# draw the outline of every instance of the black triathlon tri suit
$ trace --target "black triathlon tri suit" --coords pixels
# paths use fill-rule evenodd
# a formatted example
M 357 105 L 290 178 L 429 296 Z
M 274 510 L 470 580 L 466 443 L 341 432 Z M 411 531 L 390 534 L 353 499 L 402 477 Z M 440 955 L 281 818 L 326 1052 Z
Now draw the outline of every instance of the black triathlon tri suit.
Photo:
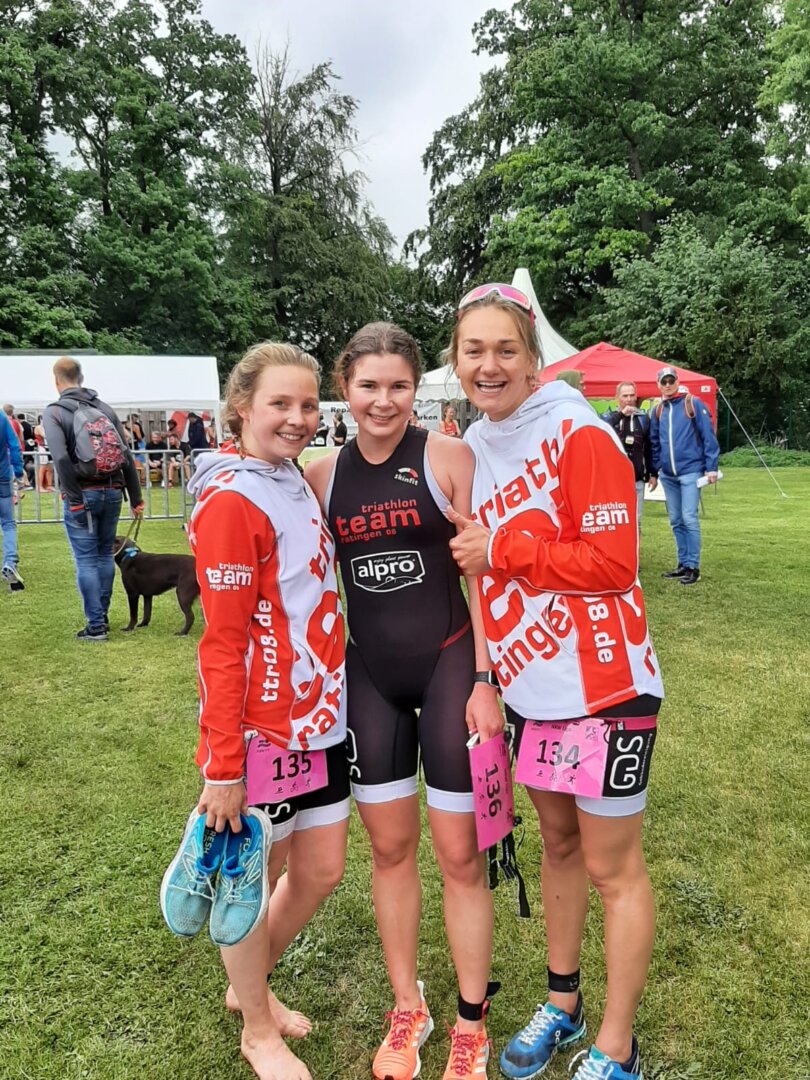
M 367 463 L 353 439 L 339 452 L 326 499 L 326 515 L 334 537 L 346 598 L 350 639 L 346 655 L 349 759 L 353 793 L 359 802 L 383 803 L 415 793 L 420 750 L 429 806 L 460 813 L 473 810 L 465 709 L 473 684 L 475 657 L 469 613 L 461 588 L 460 576 L 447 543 L 456 533 L 442 511 L 449 504 L 430 471 L 427 453 L 427 431 L 409 426 L 388 461 L 378 465 Z

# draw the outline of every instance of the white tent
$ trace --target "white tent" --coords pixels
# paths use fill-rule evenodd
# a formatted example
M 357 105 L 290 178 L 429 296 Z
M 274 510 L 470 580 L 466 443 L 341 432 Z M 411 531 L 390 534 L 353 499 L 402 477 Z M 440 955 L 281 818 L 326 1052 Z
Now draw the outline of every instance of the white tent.
M 100 397 L 121 414 L 134 410 L 182 410 L 209 411 L 215 415 L 219 427 L 220 391 L 216 357 L 180 356 L 86 355 L 79 353 L 74 356 L 82 366 L 84 385 L 97 391 Z M 52 369 L 60 354 L 14 354 L 0 355 L 0 399 L 14 405 L 15 410 L 39 412 L 58 397 L 54 384 Z
M 528 269 L 520 268 L 515 271 L 512 284 L 523 291 L 530 299 L 536 315 L 536 331 L 540 347 L 544 367 L 560 361 L 578 353 L 578 349 L 571 345 L 557 333 L 548 321 L 536 296 Z M 445 400 L 459 400 L 465 397 L 456 375 L 449 364 L 425 374 L 417 391 L 417 400 L 422 401 Z

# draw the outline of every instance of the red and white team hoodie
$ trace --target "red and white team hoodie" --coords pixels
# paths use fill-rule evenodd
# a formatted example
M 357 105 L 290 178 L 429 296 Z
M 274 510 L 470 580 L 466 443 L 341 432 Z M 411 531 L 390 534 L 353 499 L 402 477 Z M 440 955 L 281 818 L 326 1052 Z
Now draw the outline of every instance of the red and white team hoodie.
M 313 492 L 290 461 L 277 466 L 233 452 L 203 454 L 189 486 L 197 501 L 188 529 L 195 556 L 206 627 L 198 649 L 201 736 L 196 759 L 205 781 L 225 783 L 241 779 L 245 766 L 244 732 L 255 729 L 278 746 L 293 750 L 321 749 L 346 739 L 344 624 L 335 571 L 334 544 Z
M 485 418 L 469 427 L 466 437 L 477 459 L 473 490 L 473 517 L 493 532 L 489 547 L 490 570 L 478 578 L 489 653 L 506 703 L 522 717 L 539 720 L 561 720 L 587 716 L 642 694 L 664 696 L 658 661 L 650 639 L 638 573 L 638 536 L 633 467 L 612 431 L 578 392 L 559 380 L 536 391 L 508 418 L 497 423 Z

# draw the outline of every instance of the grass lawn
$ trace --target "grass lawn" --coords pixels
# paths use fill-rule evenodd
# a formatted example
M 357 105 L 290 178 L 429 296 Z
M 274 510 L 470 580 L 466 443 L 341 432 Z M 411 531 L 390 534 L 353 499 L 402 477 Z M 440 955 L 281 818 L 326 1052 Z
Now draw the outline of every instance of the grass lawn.
M 20 531 L 24 593 L 0 595 L 0 778 L 7 794 L 5 836 L 0 855 L 0 1078 L 32 1080 L 223 1080 L 253 1075 L 239 1057 L 239 1023 L 223 1009 L 224 974 L 210 940 L 179 941 L 164 928 L 157 903 L 159 881 L 200 787 L 192 757 L 196 741 L 195 645 L 201 629 L 199 618 L 188 640 L 172 636 L 183 621 L 172 594 L 156 600 L 152 627 L 126 636 L 116 630 L 127 621 L 125 595 L 117 582 L 109 645 L 82 645 L 72 639 L 82 622 L 67 543 L 60 526 L 29 524 Z M 674 549 L 663 504 L 648 505 L 645 514 L 641 575 L 667 690 L 656 749 L 646 835 L 648 857 L 659 906 L 659 927 L 652 972 L 637 1022 L 647 1080 L 805 1080 L 810 1075 L 808 947 L 810 943 L 808 732 L 810 713 L 810 470 L 795 468 L 777 474 L 790 499 L 782 499 L 763 471 L 729 469 L 717 495 L 705 496 L 703 580 L 690 590 L 659 578 L 674 563 Z M 317 1080 L 367 1078 L 390 999 L 370 903 L 368 846 L 354 815 L 347 875 L 342 885 L 286 954 L 273 983 L 284 1000 L 318 1020 L 300 1052 Z M 545 940 L 539 920 L 537 828 L 522 800 L 529 823 L 520 857 L 533 906 L 533 921 L 519 921 L 505 884 L 496 891 L 498 919 L 493 974 L 505 984 L 493 1007 L 489 1028 L 497 1051 L 544 996 Z M 439 879 L 426 838 L 422 846 L 425 898 L 420 965 L 437 1028 L 424 1053 L 425 1080 L 441 1077 L 448 1051 L 441 1020 L 454 1017 L 455 987 L 444 938 Z M 605 992 L 599 905 L 593 902 L 583 957 L 586 1008 L 595 1031 Z M 144 549 L 184 551 L 186 542 L 178 522 L 145 522 L 140 539 Z M 563 1080 L 566 1062 L 559 1058 L 545 1075 Z

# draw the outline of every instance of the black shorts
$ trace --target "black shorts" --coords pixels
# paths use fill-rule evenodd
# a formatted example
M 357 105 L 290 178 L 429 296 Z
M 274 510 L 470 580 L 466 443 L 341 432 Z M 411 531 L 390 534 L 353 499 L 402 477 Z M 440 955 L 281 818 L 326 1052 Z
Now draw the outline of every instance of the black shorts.
M 643 735 L 642 752 L 638 755 L 634 773 L 625 773 L 624 790 L 611 794 L 605 792 L 601 798 L 596 798 L 572 794 L 579 809 L 597 816 L 608 817 L 620 817 L 629 816 L 645 809 L 650 766 L 656 735 L 656 728 L 646 732 L 636 732 L 635 737 Z M 599 711 L 594 716 L 607 722 L 611 720 L 622 719 L 656 717 L 660 708 L 661 698 L 646 694 Z M 517 759 L 527 719 L 521 716 L 506 705 L 506 722 L 515 727 L 514 751 Z
M 350 640 L 346 659 L 347 685 L 349 769 L 353 796 L 360 803 L 384 803 L 416 794 L 418 766 L 420 758 L 425 778 L 428 806 L 452 812 L 473 812 L 473 803 L 465 710 L 473 685 L 475 660 L 471 629 L 465 632 L 440 650 L 432 672 L 426 680 L 415 673 L 414 685 L 424 687 L 413 698 L 391 702 L 379 691 L 356 646 Z M 409 664 L 406 657 L 389 659 L 391 663 Z
M 257 804 L 259 808 L 265 811 L 272 821 L 274 841 L 283 839 L 294 832 L 339 822 L 349 817 L 350 793 L 346 743 L 342 741 L 326 749 L 326 755 L 328 782 L 326 786 L 310 793 L 285 799 L 277 803 Z

